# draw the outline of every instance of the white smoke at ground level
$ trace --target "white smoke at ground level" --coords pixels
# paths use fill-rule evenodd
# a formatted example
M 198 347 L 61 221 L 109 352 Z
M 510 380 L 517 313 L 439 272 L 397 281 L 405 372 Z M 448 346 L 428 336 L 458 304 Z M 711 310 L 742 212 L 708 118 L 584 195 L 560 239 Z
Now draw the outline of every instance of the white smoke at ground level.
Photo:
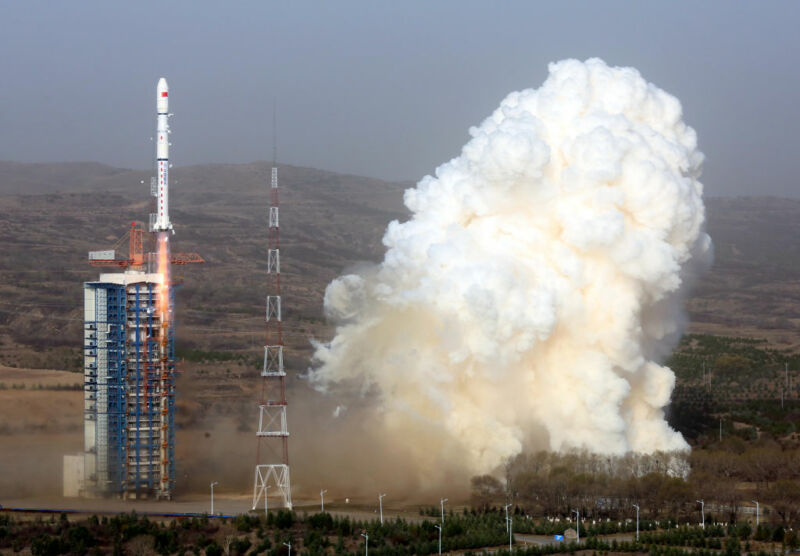
M 387 251 L 382 264 L 334 279 L 325 292 L 325 310 L 338 327 L 331 343 L 316 345 L 312 383 L 319 389 L 336 391 L 341 398 L 374 396 L 373 417 L 387 442 L 414 443 L 412 452 L 421 471 L 443 460 L 456 461 L 468 472 L 482 472 L 525 449 L 582 450 L 604 454 L 685 450 L 688 444 L 663 419 L 676 378 L 662 363 L 685 327 L 683 304 L 690 281 L 711 262 L 711 243 L 704 231 L 704 209 L 699 178 L 702 160 L 694 131 L 683 122 L 679 100 L 644 80 L 635 69 L 610 67 L 599 59 L 569 60 L 551 64 L 549 77 L 540 88 L 511 93 L 484 123 L 469 130 L 472 137 L 458 156 L 405 192 L 405 203 L 412 213 L 410 221 L 390 223 L 383 238 Z

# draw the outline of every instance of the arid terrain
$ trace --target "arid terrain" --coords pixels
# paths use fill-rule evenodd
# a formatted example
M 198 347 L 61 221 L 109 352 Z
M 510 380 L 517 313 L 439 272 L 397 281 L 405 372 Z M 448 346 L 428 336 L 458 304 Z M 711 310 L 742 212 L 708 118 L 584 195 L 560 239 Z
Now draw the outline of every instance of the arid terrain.
M 87 250 L 112 248 L 133 221 L 146 221 L 150 205 L 148 172 L 117 169 L 93 163 L 27 164 L 0 162 L 0 483 L 0 499 L 59 493 L 61 482 L 61 456 L 82 448 L 81 345 L 83 282 L 97 278 L 99 270 L 86 264 Z M 177 347 L 183 370 L 179 380 L 178 459 L 185 462 L 179 495 L 205 491 L 209 480 L 222 480 L 221 492 L 242 492 L 250 481 L 240 471 L 251 467 L 254 445 L 252 434 L 256 380 L 262 348 L 269 164 L 256 163 L 245 165 L 208 165 L 175 169 L 172 201 L 176 231 L 173 250 L 199 253 L 207 263 L 177 268 L 176 274 L 184 281 L 177 295 Z M 300 376 L 310 367 L 311 338 L 326 339 L 331 334 L 322 314 L 322 298 L 326 284 L 346 268 L 382 258 L 381 238 L 387 222 L 408 216 L 401 199 L 407 185 L 281 165 L 281 228 L 285 331 L 287 339 L 293 449 L 306 456 L 293 462 L 297 490 L 314 492 L 321 478 L 333 476 L 333 470 L 318 470 L 325 446 L 305 415 L 328 413 L 337 405 L 309 388 Z M 711 271 L 701 279 L 688 303 L 693 333 L 765 339 L 769 349 L 799 351 L 800 305 L 800 201 L 769 198 L 707 199 L 708 229 L 715 243 L 716 259 Z

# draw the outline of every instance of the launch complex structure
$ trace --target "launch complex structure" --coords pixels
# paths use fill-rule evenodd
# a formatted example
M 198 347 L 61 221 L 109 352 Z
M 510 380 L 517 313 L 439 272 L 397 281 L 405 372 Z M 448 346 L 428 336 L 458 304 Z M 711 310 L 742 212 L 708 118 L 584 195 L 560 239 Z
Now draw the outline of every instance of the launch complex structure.
M 151 214 L 147 232 L 135 223 L 113 250 L 89 252 L 89 261 L 93 266 L 119 268 L 124 272 L 100 274 L 99 280 L 84 283 L 84 453 L 64 457 L 64 496 L 172 499 L 175 486 L 175 352 L 174 285 L 170 266 L 205 262 L 198 254 L 170 253 L 170 236 L 174 231 L 169 216 L 169 88 L 163 77 L 157 84 L 156 175 L 151 180 L 151 193 L 155 198 L 155 212 Z M 278 180 L 276 150 L 273 146 L 268 223 L 266 329 L 258 409 L 257 448 L 252 509 L 262 501 L 266 511 L 270 494 L 281 498 L 284 507 L 292 509 L 288 446 L 287 408 L 281 294 Z M 117 257 L 117 247 L 128 240 L 128 257 Z
M 170 237 L 174 232 L 169 216 L 169 87 L 162 77 L 157 84 L 157 113 L 155 177 L 151 178 L 151 193 L 155 198 L 155 212 L 151 214 L 147 232 L 134 222 L 126 235 L 129 241 L 127 257 L 117 257 L 116 250 L 89 252 L 89 262 L 94 266 L 119 268 L 124 272 L 100 274 L 99 280 L 84 283 L 84 453 L 69 460 L 65 456 L 65 473 L 78 478 L 77 495 L 89 497 L 106 497 L 171 499 L 175 486 L 175 415 L 174 288 L 171 272 L 172 264 L 204 263 L 198 254 L 171 254 Z

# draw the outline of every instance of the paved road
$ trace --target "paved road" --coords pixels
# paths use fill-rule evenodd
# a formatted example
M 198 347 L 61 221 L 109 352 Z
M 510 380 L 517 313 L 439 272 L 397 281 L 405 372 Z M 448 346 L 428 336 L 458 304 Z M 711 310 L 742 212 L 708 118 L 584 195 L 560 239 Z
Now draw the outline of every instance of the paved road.
M 552 535 L 548 536 L 515 533 L 514 536 L 515 543 L 545 545 L 557 544 L 561 542 L 569 542 L 567 541 L 556 541 Z M 619 542 L 626 541 L 634 541 L 634 535 L 608 535 L 606 536 L 601 536 L 600 538 L 607 541 L 616 540 Z
M 547 545 L 554 544 L 561 541 L 555 541 L 553 536 L 544 536 L 524 534 L 514 533 L 514 539 L 515 543 L 528 544 L 543 545 Z

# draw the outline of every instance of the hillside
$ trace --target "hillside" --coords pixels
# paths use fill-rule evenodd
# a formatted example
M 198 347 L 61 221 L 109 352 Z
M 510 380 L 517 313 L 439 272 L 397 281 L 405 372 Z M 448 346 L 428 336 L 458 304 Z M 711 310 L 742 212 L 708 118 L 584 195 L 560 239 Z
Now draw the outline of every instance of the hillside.
M 708 230 L 715 244 L 715 260 L 711 271 L 700 281 L 689 303 L 693 331 L 727 335 L 766 338 L 776 345 L 794 347 L 798 345 L 797 329 L 800 322 L 800 233 L 800 201 L 792 199 L 766 198 L 714 198 L 707 200 Z
M 81 370 L 82 281 L 96 279 L 98 270 L 87 266 L 86 251 L 113 247 L 133 220 L 145 221 L 149 211 L 148 172 L 112 168 L 93 163 L 37 164 L 0 163 L 0 363 L 9 399 L 32 409 L 0 413 L 0 445 L 18 461 L 40 461 L 56 479 L 62 453 L 81 449 L 80 414 L 52 406 L 53 395 L 67 398 L 78 408 L 80 391 L 49 391 L 35 373 L 14 379 L 15 368 Z M 184 488 L 203 490 L 211 478 L 246 489 L 246 478 L 230 461 L 250 461 L 252 445 L 253 409 L 264 327 L 267 184 L 271 165 L 262 162 L 244 165 L 212 165 L 177 168 L 173 171 L 174 251 L 199 252 L 208 263 L 178 268 L 183 284 L 177 294 L 178 354 L 185 360 L 178 386 L 179 460 L 197 471 L 183 479 Z M 692 333 L 761 338 L 754 351 L 742 351 L 733 343 L 709 343 L 700 336 L 689 337 L 673 360 L 679 378 L 674 423 L 698 443 L 713 440 L 717 416 L 724 417 L 726 434 L 739 427 L 746 438 L 764 429 L 765 415 L 776 435 L 791 434 L 796 427 L 796 401 L 775 419 L 758 407 L 746 416 L 730 403 L 778 396 L 775 384 L 784 360 L 797 361 L 797 328 L 800 323 L 800 249 L 794 240 L 800 230 L 800 201 L 764 198 L 707 200 L 708 228 L 716 247 L 716 263 L 689 300 Z M 327 421 L 336 402 L 309 389 L 299 375 L 308 369 L 312 337 L 325 339 L 331 335 L 321 312 L 324 286 L 347 267 L 382 258 L 381 238 L 387 222 L 408 216 L 401 199 L 406 185 L 292 166 L 281 166 L 281 229 L 285 327 L 288 350 L 290 421 L 298 435 L 293 438 L 297 478 L 326 479 L 314 461 L 331 455 L 330 446 L 301 431 Z M 747 360 L 741 369 L 720 357 L 739 354 Z M 708 364 L 709 382 L 699 380 L 702 363 Z M 786 400 L 797 398 L 795 373 Z M 767 370 L 761 381 L 747 379 Z M 373 474 L 369 480 L 395 480 Z
M 2 340 L 1 362 L 22 366 L 77 367 L 75 341 L 81 334 L 82 281 L 96 278 L 96 272 L 85 261 L 87 250 L 111 248 L 132 220 L 145 220 L 149 211 L 146 172 L 113 169 L 94 164 L 27 165 L 3 162 L 0 166 L 0 236 L 4 245 L 0 256 L 0 336 Z M 175 169 L 172 201 L 175 230 L 173 250 L 200 252 L 208 264 L 179 270 L 186 281 L 178 296 L 180 349 L 252 349 L 257 343 L 252 334 L 261 332 L 260 316 L 263 311 L 268 164 L 257 163 L 239 166 L 214 165 Z M 281 167 L 283 266 L 288 324 L 296 346 L 307 345 L 305 338 L 311 330 L 303 322 L 320 325 L 323 286 L 343 268 L 356 262 L 380 258 L 382 230 L 390 219 L 403 218 L 402 185 L 302 168 Z M 73 356 L 66 365 L 58 360 L 68 352 Z
M 0 256 L 0 364 L 77 368 L 82 281 L 95 278 L 97 271 L 85 264 L 86 251 L 112 247 L 132 220 L 145 220 L 149 211 L 148 172 L 118 169 L 92 163 L 31 164 L 0 162 L 0 234 L 3 246 Z M 178 270 L 186 281 L 178 295 L 180 349 L 223 350 L 253 350 L 262 310 L 268 163 L 240 165 L 207 165 L 174 169 L 172 203 L 176 232 L 172 249 L 202 254 L 208 264 Z M 715 243 L 716 259 L 711 272 L 700 281 L 689 303 L 693 331 L 726 335 L 765 337 L 777 345 L 793 346 L 800 317 L 800 241 L 800 201 L 769 198 L 708 199 L 708 229 Z M 283 269 L 290 341 L 298 350 L 308 346 L 307 337 L 324 331 L 320 306 L 325 285 L 346 267 L 360 262 L 381 260 L 381 237 L 388 221 L 406 216 L 401 194 L 406 185 L 304 168 L 281 166 Z M 68 353 L 73 356 L 67 364 L 58 360 Z

